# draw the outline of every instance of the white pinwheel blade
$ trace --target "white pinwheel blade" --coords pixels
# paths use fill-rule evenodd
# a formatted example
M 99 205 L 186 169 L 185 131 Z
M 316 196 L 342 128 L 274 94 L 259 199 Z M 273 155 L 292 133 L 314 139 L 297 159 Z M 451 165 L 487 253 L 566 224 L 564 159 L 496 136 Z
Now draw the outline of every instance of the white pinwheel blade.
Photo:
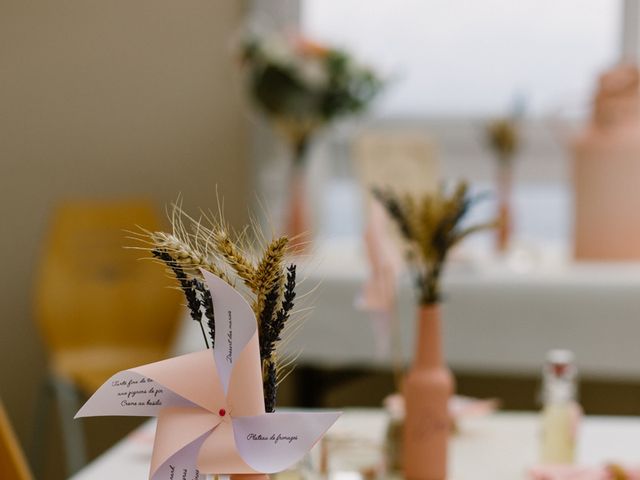
M 162 408 L 198 405 L 212 412 L 216 412 L 226 401 L 210 351 L 204 350 L 119 372 L 101 386 L 79 411 L 75 417 L 110 415 L 124 415 L 155 416 Z
M 249 466 L 257 471 L 267 473 L 274 473 L 287 469 L 299 461 L 306 454 L 337 419 L 341 413 L 337 412 L 285 412 L 281 413 L 271 413 L 250 417 L 239 417 L 233 419 L 233 428 L 236 445 L 241 457 Z
M 254 474 L 258 472 L 250 467 L 239 454 L 234 438 L 232 420 L 229 417 L 220 423 L 202 445 L 198 458 L 198 465 L 202 472 L 212 474 Z
M 131 371 L 123 371 L 114 375 L 97 390 L 76 414 L 74 418 L 97 416 L 157 416 L 162 408 L 169 407 L 191 407 L 195 406 L 192 402 L 168 389 L 163 385 L 141 374 Z
M 155 472 L 150 475 L 150 480 L 166 480 L 189 479 L 196 479 L 203 478 L 197 466 L 197 458 L 202 445 L 210 433 L 205 433 L 194 441 L 179 450 L 158 468 Z
M 150 479 L 157 480 L 179 479 L 186 478 L 190 479 L 196 478 L 195 473 L 197 469 L 197 459 L 203 444 L 221 421 L 219 417 L 201 408 L 171 408 L 163 409 L 159 416 L 157 425 L 152 458 L 150 468 Z M 187 477 L 182 476 L 187 471 Z
M 256 319 L 252 309 L 240 293 L 220 278 L 205 270 L 201 270 L 212 297 L 215 319 L 215 338 L 214 355 L 218 372 L 225 394 L 227 393 L 233 368 L 236 361 L 257 330 Z
M 253 416 L 265 413 L 264 398 L 258 336 L 256 332 L 252 337 L 237 360 L 232 373 L 228 389 L 227 400 L 232 416 Z

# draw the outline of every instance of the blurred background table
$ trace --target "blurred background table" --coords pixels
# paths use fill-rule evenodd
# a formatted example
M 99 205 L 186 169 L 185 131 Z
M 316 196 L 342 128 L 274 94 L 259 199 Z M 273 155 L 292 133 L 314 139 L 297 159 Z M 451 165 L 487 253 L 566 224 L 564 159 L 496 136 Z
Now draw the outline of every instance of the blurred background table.
M 451 459 L 451 480 L 510 480 L 526 478 L 527 469 L 535 464 L 537 456 L 538 428 L 538 416 L 532 413 L 498 413 L 487 417 L 463 420 L 459 433 L 453 437 Z M 640 436 L 640 417 L 586 417 L 581 429 L 578 451 L 578 462 L 585 465 L 597 465 L 607 462 L 638 463 L 637 446 Z M 147 478 L 153 440 L 154 422 L 147 422 L 76 475 L 70 480 L 105 480 L 115 478 L 123 480 L 142 480 Z M 370 450 L 358 458 L 380 458 L 387 419 L 384 411 L 373 409 L 348 409 L 328 433 L 329 442 L 336 441 L 349 442 Z M 341 457 L 339 451 L 350 452 L 349 448 L 333 449 L 329 465 L 349 466 L 348 461 Z M 351 473 L 348 478 L 361 478 Z
M 632 263 L 576 263 L 569 261 L 566 252 L 556 246 L 528 246 L 522 243 L 507 259 L 499 261 L 470 250 L 461 251 L 445 276 L 444 327 L 444 343 L 448 362 L 456 370 L 471 373 L 488 373 L 538 375 L 546 352 L 552 348 L 560 347 L 574 350 L 582 377 L 634 380 L 640 379 L 636 344 L 640 334 L 638 315 L 640 311 L 640 265 Z M 368 314 L 353 307 L 368 273 L 363 250 L 359 239 L 343 241 L 326 241 L 317 245 L 316 253 L 303 262 L 304 287 L 314 290 L 305 303 L 314 307 L 304 325 L 287 346 L 288 353 L 298 354 L 298 365 L 311 365 L 323 368 L 387 368 L 391 366 L 390 356 L 377 353 L 373 324 Z M 402 352 L 405 362 L 413 353 L 414 316 L 411 285 L 407 277 L 401 280 L 398 313 L 402 327 Z M 200 333 L 186 317 L 177 347 L 178 351 L 192 351 L 202 348 Z

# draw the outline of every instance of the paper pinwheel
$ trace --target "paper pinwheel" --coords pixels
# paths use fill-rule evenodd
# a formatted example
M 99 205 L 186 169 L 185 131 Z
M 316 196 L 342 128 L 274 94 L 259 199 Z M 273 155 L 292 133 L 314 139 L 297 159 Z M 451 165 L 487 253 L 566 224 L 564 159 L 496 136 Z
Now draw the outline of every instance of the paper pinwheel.
M 158 421 L 150 469 L 150 480 L 163 480 L 183 478 L 197 478 L 202 474 L 241 474 L 272 473 L 286 469 L 299 461 L 337 419 L 340 413 L 328 412 L 299 412 L 265 413 L 256 319 L 251 308 L 240 294 L 224 281 L 208 272 L 202 271 L 213 300 L 215 317 L 215 348 L 181 356 L 120 372 L 103 384 L 79 411 L 75 417 L 111 415 L 158 416 Z

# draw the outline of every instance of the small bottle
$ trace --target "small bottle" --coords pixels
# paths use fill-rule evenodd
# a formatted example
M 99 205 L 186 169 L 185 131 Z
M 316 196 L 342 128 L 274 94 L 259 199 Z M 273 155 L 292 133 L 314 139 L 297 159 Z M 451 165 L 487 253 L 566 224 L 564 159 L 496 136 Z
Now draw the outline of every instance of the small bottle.
M 581 410 L 576 400 L 576 381 L 577 371 L 574 361 L 574 356 L 572 352 L 567 350 L 553 350 L 547 353 L 547 360 L 543 370 L 543 397 L 541 447 L 541 462 L 545 464 L 570 464 L 574 462 L 576 447 L 577 430 L 581 414 Z
M 387 412 L 389 419 L 386 433 L 385 450 L 385 466 L 387 475 L 395 477 L 400 476 L 403 471 L 403 447 L 402 449 L 405 411 L 404 400 L 403 396 L 399 394 L 393 394 L 386 397 L 384 401 L 384 406 Z

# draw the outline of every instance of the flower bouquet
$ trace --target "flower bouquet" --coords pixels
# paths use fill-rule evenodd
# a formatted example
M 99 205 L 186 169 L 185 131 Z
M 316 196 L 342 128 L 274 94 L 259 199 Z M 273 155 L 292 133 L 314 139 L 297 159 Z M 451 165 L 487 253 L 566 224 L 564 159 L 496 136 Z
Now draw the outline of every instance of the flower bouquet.
M 520 134 L 516 121 L 511 118 L 502 118 L 489 123 L 486 129 L 487 142 L 498 162 L 497 182 L 498 198 L 498 217 L 499 221 L 497 235 L 497 250 L 503 254 L 508 249 L 512 228 L 512 212 L 511 203 L 513 176 L 513 162 L 520 145 Z
M 291 177 L 290 210 L 286 228 L 292 239 L 306 231 L 308 227 L 303 171 L 311 142 L 318 131 L 339 119 L 362 112 L 367 108 L 382 86 L 382 81 L 373 70 L 360 64 L 345 51 L 318 44 L 300 36 L 274 36 L 264 38 L 250 35 L 242 44 L 240 51 L 241 63 L 246 73 L 247 88 L 252 100 L 286 142 L 293 160 L 293 173 Z

